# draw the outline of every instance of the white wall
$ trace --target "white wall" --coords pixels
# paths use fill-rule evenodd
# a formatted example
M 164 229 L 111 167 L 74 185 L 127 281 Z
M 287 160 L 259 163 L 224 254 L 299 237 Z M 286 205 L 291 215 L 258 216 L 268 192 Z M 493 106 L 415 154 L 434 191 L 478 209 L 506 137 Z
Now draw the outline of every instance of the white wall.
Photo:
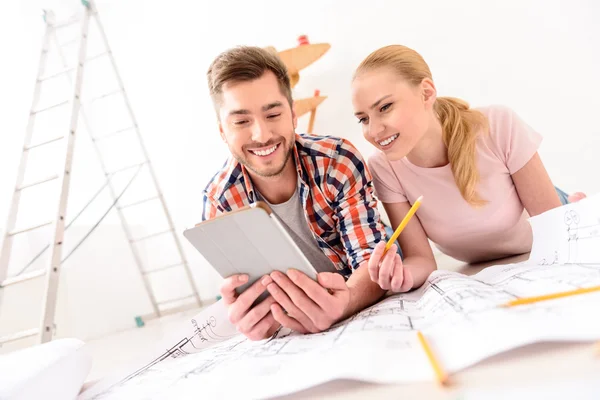
M 163 190 L 179 232 L 200 220 L 201 190 L 228 152 L 218 135 L 204 77 L 208 65 L 219 52 L 238 44 L 273 46 L 281 50 L 295 46 L 297 36 L 307 34 L 312 42 L 329 42 L 333 47 L 323 58 L 302 72 L 295 97 L 310 96 L 316 88 L 329 97 L 317 111 L 315 132 L 349 137 L 366 154 L 371 151 L 352 115 L 349 84 L 354 67 L 371 51 L 386 44 L 401 43 L 417 49 L 429 63 L 440 94 L 465 98 L 474 105 L 498 103 L 510 106 L 546 137 L 540 152 L 554 183 L 569 191 L 600 192 L 600 183 L 595 172 L 600 170 L 600 129 L 597 123 L 600 87 L 599 4 L 593 0 L 535 1 L 510 0 L 501 2 L 461 1 L 355 1 L 311 0 L 289 3 L 287 12 L 281 1 L 189 2 L 98 0 L 98 7 Z M 125 245 L 122 250 L 110 252 L 121 232 L 113 212 L 64 273 L 68 285 L 58 312 L 72 316 L 58 333 L 86 338 L 133 325 L 133 316 L 149 312 Z M 38 1 L 34 2 L 2 2 L 0 32 L 3 58 L 0 67 L 0 165 L 0 222 L 5 220 L 31 100 L 43 26 L 39 10 L 44 5 L 75 9 L 81 4 L 75 0 Z M 78 152 L 69 211 L 73 214 L 101 184 L 102 177 L 85 134 L 78 136 Z M 218 277 L 181 236 L 203 298 L 210 299 L 217 293 Z M 157 208 L 143 211 L 133 219 L 141 231 L 152 232 Z M 106 197 L 103 204 L 83 216 L 76 232 L 84 232 L 111 202 Z M 88 88 L 107 89 L 104 78 L 86 71 Z M 35 221 L 47 196 L 32 198 L 33 210 L 22 214 Z M 97 119 L 101 124 L 121 122 L 115 113 L 107 112 Z M 16 321 L 14 316 L 0 321 L 1 331 Z M 41 239 L 30 238 L 26 245 L 35 250 Z M 184 287 L 184 280 L 173 279 L 175 292 Z M 89 252 L 95 248 L 106 251 L 100 259 Z M 110 150 L 115 159 L 129 153 Z M 115 265 L 120 265 L 123 276 L 113 274 Z M 20 251 L 21 259 L 27 258 L 29 249 Z M 81 290 L 91 284 L 99 291 Z M 307 125 L 306 117 L 302 118 L 300 131 Z M 79 283 L 80 276 L 89 277 L 89 281 Z M 6 299 L 4 307 L 16 307 Z M 111 288 L 109 294 L 98 288 Z

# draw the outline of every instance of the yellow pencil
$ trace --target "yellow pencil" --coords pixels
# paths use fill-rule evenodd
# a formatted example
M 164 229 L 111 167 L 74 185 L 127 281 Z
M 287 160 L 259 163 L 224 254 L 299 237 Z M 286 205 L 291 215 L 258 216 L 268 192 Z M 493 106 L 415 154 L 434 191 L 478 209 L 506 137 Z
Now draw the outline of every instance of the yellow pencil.
M 419 331 L 417 331 L 417 335 L 420 343 L 423 348 L 434 371 L 437 379 L 438 383 L 445 386 L 448 382 L 448 375 L 444 371 L 434 355 L 430 347 L 423 334 Z
M 505 307 L 509 307 L 533 303 L 543 301 L 576 295 L 584 294 L 593 292 L 600 291 L 600 286 L 595 286 L 593 287 L 581 288 L 569 291 L 555 293 L 551 294 L 532 297 L 516 299 L 508 302 L 503 305 Z
M 395 242 L 400 234 L 404 229 L 412 217 L 420 206 L 423 198 L 421 195 L 414 203 L 393 234 L 386 244 L 384 252 L 381 258 L 383 258 L 387 252 Z

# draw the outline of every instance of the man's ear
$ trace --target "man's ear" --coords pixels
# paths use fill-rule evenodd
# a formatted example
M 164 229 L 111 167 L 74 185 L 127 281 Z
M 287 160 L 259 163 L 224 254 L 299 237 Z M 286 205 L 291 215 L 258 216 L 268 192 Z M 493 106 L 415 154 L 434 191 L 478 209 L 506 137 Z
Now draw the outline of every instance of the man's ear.
M 223 141 L 223 142 L 227 143 L 225 136 L 225 135 L 222 124 L 219 120 L 218 127 L 219 125 L 219 130 L 221 138 Z
M 437 91 L 434 82 L 428 78 L 424 78 L 421 84 L 423 100 L 426 105 L 431 106 L 434 104 L 437 97 Z
M 297 118 L 295 110 L 295 102 L 293 102 L 291 108 L 293 123 L 294 130 L 297 129 Z

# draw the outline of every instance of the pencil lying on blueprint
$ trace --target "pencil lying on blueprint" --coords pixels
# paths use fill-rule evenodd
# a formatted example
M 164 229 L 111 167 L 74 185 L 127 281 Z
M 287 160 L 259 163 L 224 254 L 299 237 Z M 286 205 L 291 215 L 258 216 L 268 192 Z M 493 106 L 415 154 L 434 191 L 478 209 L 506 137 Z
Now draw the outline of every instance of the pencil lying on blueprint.
M 384 252 L 381 257 L 382 259 L 397 239 L 400 234 L 404 229 L 412 217 L 420 206 L 423 198 L 421 195 L 414 203 L 393 234 L 386 244 Z
M 505 307 L 509 307 L 533 303 L 543 301 L 566 297 L 600 291 L 600 286 L 592 286 L 594 287 L 581 288 L 569 291 L 561 292 L 545 295 L 538 296 L 518 299 L 510 301 L 503 305 Z
M 448 376 L 442 368 L 440 363 L 436 358 L 430 346 L 424 336 L 420 331 L 417 331 L 417 335 L 420 343 L 423 348 L 432 367 L 435 373 L 437 381 L 442 385 L 446 385 L 448 382 Z

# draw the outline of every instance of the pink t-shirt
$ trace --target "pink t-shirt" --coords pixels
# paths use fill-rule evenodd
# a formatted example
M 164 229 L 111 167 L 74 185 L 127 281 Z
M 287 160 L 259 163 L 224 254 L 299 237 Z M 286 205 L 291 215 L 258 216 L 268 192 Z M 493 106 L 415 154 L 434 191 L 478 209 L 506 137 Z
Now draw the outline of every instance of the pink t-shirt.
M 540 135 L 527 125 L 511 109 L 501 106 L 476 108 L 488 117 L 490 129 L 489 135 L 480 134 L 477 143 L 476 154 L 480 177 L 477 193 L 488 203 L 482 207 L 474 208 L 464 200 L 454 180 L 450 165 L 437 168 L 422 168 L 411 163 L 406 157 L 396 161 L 389 161 L 381 151 L 369 157 L 368 165 L 373 176 L 377 197 L 384 203 L 413 202 L 423 194 L 423 202 L 416 213 L 428 237 L 444 253 L 461 261 L 472 262 L 494 259 L 530 251 L 532 244 L 532 230 L 527 220 L 528 216 L 518 195 L 511 176 L 525 165 L 537 151 L 542 139 Z

